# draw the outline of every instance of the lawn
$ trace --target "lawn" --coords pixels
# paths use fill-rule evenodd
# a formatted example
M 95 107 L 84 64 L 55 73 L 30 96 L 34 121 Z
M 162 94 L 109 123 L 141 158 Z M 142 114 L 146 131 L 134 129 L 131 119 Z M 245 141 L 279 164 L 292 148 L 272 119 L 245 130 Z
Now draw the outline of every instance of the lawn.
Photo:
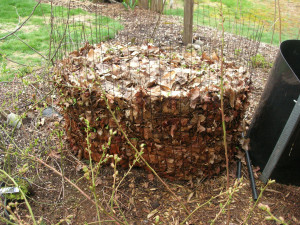
M 0 81 L 11 79 L 16 70 L 26 71 L 30 68 L 38 66 L 48 61 L 51 29 L 51 6 L 48 4 L 40 4 L 36 9 L 32 16 L 24 26 L 12 36 L 0 41 Z M 52 42 L 55 41 L 56 45 L 52 43 L 52 48 L 56 46 L 59 41 L 63 36 L 67 22 L 67 17 L 73 21 L 68 25 L 67 34 L 72 43 L 65 38 L 61 46 L 66 50 L 72 50 L 72 47 L 79 47 L 80 41 L 88 40 L 91 42 L 101 41 L 109 38 L 113 38 L 116 31 L 122 28 L 119 22 L 106 17 L 96 17 L 94 14 L 86 12 L 81 9 L 75 9 L 69 10 L 63 7 L 53 7 L 53 14 L 55 14 L 55 25 L 52 34 Z M 8 34 L 21 24 L 31 13 L 37 3 L 35 0 L 0 0 L 0 38 Z M 11 60 L 21 64 L 25 64 L 27 68 L 7 60 L 6 57 Z M 82 35 L 84 32 L 84 38 Z

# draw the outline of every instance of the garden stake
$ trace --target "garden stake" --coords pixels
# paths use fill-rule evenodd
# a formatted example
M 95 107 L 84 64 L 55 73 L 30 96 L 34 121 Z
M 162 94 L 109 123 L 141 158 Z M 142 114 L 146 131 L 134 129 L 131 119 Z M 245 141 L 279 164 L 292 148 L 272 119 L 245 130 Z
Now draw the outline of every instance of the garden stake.
M 255 201 L 256 201 L 258 197 L 257 193 L 256 186 L 253 173 L 251 165 L 251 161 L 250 158 L 249 153 L 246 149 L 245 151 L 246 159 L 249 175 L 250 183 L 252 191 L 253 199 Z
M 239 180 L 241 177 L 241 164 L 242 166 L 241 161 L 239 158 L 237 161 L 237 167 L 236 178 Z

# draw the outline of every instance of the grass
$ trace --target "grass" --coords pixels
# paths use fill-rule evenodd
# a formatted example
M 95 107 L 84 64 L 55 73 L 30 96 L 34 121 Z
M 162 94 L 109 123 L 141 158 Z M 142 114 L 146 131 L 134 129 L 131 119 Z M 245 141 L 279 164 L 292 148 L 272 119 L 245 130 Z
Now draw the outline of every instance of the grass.
M 17 36 L 12 36 L 0 41 L 0 53 L 3 57 L 0 57 L 0 81 L 10 80 L 16 71 L 22 67 L 7 60 L 6 57 L 12 60 L 30 67 L 38 66 L 47 61 L 41 56 L 30 48 L 31 46 L 48 60 L 51 28 L 50 24 L 51 8 L 50 4 L 40 4 L 35 11 L 33 15 L 23 27 L 19 31 L 14 34 Z M 69 18 L 75 21 L 69 25 L 67 34 L 73 42 L 71 43 L 66 38 L 63 43 L 65 50 L 72 50 L 71 45 L 76 48 L 80 46 L 83 39 L 88 40 L 93 43 L 98 40 L 99 42 L 108 38 L 113 38 L 116 31 L 122 28 L 119 22 L 106 17 L 97 17 L 80 9 L 73 9 L 68 12 L 67 8 L 56 6 L 53 10 L 56 21 L 55 31 L 53 34 L 53 38 L 57 43 L 63 35 L 65 28 L 63 21 L 66 21 L 69 13 Z M 29 16 L 37 2 L 34 0 L 0 0 L 0 37 L 4 36 L 12 31 Z M 22 43 L 20 39 L 27 43 Z
M 257 35 L 256 32 L 259 28 L 259 24 L 265 26 L 262 34 L 261 41 L 267 43 L 271 43 L 278 46 L 280 42 L 279 31 L 279 21 L 277 20 L 274 27 L 274 1 L 266 0 L 222 0 L 224 9 L 223 12 L 225 18 L 224 25 L 225 31 L 248 37 L 253 38 Z M 219 0 L 196 0 L 194 7 L 194 24 L 216 27 L 220 29 L 219 22 Z M 282 40 L 293 39 L 297 38 L 299 30 L 299 26 L 297 20 L 299 20 L 298 14 L 288 12 L 284 1 L 281 1 L 282 5 L 281 9 L 282 23 Z M 184 16 L 183 6 L 183 1 L 180 0 L 176 2 L 176 8 L 172 9 L 166 7 L 165 14 L 170 15 Z M 273 35 L 273 29 L 275 30 Z

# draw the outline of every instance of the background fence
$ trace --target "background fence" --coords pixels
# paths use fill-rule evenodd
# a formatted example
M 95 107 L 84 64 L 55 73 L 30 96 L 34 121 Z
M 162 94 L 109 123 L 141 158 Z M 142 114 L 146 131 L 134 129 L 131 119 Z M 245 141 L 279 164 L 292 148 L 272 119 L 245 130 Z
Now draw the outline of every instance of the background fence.
M 57 10 L 53 6 L 51 49 L 52 55 L 56 55 L 60 58 L 67 53 L 79 48 L 86 42 L 93 44 L 108 40 L 116 36 L 116 40 L 110 40 L 110 42 L 119 42 L 123 44 L 128 44 L 155 43 L 156 46 L 169 46 L 170 49 L 175 49 L 182 48 L 184 36 L 189 32 L 184 32 L 183 8 L 175 8 L 165 4 L 164 9 L 164 15 L 158 14 L 145 10 L 136 10 L 136 14 L 119 7 L 111 7 L 111 5 L 99 5 L 95 4 L 93 12 L 83 16 L 72 15 L 68 10 Z M 260 20 L 253 16 L 240 14 L 239 16 L 233 13 L 225 13 L 225 19 L 224 24 L 225 32 L 225 47 L 226 57 L 236 60 L 243 61 L 244 64 L 248 64 L 251 57 L 256 55 L 262 34 L 264 25 Z M 193 50 L 212 53 L 215 52 L 220 54 L 221 40 L 221 30 L 219 9 L 215 7 L 206 7 L 205 5 L 197 4 L 194 10 L 192 33 L 191 37 L 194 44 L 191 46 Z M 70 8 L 76 9 L 76 0 Z

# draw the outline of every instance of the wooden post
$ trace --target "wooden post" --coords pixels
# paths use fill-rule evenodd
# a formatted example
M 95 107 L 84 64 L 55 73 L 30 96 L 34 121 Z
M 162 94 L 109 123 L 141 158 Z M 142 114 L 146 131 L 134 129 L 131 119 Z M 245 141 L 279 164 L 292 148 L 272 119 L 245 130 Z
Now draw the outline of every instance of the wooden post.
M 163 13 L 163 7 L 164 3 L 163 5 L 163 0 L 156 0 L 158 1 L 157 6 L 157 12 L 159 13 Z
M 155 11 L 156 9 L 156 0 L 151 0 L 150 5 L 150 9 L 151 11 Z
M 150 6 L 151 11 L 156 11 L 154 12 L 162 13 L 163 11 L 163 0 L 151 0 L 151 8 Z
M 145 9 L 149 9 L 149 5 L 147 4 L 149 4 L 148 0 L 140 0 L 139 3 L 141 7 L 141 8 Z
M 193 33 L 193 16 L 194 0 L 185 0 L 184 9 L 184 28 L 183 39 L 183 43 L 186 45 L 190 43 L 192 43 Z

